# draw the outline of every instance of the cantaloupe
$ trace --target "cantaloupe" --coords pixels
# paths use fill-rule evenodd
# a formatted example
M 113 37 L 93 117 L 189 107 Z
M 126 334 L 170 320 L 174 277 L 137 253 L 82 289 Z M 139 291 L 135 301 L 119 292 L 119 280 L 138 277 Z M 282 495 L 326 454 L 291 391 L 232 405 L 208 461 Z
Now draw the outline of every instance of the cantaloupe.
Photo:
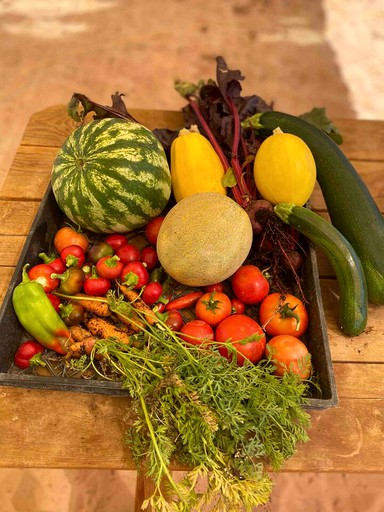
M 169 211 L 161 225 L 157 240 L 157 250 L 160 263 L 168 274 L 177 281 L 188 286 L 203 286 L 223 281 L 232 275 L 243 263 L 248 255 L 251 248 L 253 234 L 250 220 L 246 212 L 233 200 L 227 196 L 214 192 L 203 192 L 186 197 L 179 202 Z

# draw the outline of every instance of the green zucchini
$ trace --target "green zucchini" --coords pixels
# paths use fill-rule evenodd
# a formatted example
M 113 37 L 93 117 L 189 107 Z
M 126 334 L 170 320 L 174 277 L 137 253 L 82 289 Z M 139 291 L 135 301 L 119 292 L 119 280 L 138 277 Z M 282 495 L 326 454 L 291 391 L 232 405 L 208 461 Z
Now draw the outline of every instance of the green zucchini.
M 339 289 L 339 326 L 346 335 L 356 336 L 363 332 L 367 324 L 368 308 L 368 302 L 366 282 L 364 272 L 360 260 L 352 246 L 340 232 L 330 223 L 317 214 L 307 208 L 285 203 L 280 203 L 273 208 L 280 219 L 291 226 L 304 235 L 324 251 L 333 267 L 338 281 Z
M 283 132 L 289 133 L 299 136 L 308 145 L 315 159 L 317 171 L 317 179 L 322 191 L 332 223 L 352 245 L 360 259 L 364 270 L 367 285 L 369 301 L 378 304 L 384 304 L 384 219 L 367 187 L 349 160 L 327 134 L 300 118 L 271 110 L 260 115 L 260 122 L 263 128 L 270 132 L 279 126 Z

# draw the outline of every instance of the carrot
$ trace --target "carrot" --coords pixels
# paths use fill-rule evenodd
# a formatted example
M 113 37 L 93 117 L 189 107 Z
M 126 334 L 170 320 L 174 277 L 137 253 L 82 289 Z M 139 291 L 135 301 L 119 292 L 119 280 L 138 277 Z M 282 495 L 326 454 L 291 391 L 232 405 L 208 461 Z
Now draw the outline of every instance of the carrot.
M 96 297 L 80 293 L 70 297 L 73 303 L 74 302 L 82 305 L 86 311 L 90 312 L 100 317 L 106 317 L 110 316 L 111 312 L 110 312 L 108 304 L 106 300 L 100 297 Z
M 98 338 L 92 335 L 89 331 L 85 329 L 80 326 L 71 326 L 70 329 L 71 337 L 74 341 L 69 348 L 68 357 L 79 358 L 83 355 L 90 355 L 95 344 Z M 95 357 L 98 358 L 97 354 Z
M 147 322 L 151 325 L 154 325 L 159 321 L 155 314 L 148 305 L 144 302 L 136 291 L 131 289 L 124 285 L 119 284 L 119 288 L 122 293 L 126 299 L 130 302 L 135 309 L 144 314 Z
M 122 343 L 127 344 L 131 344 L 131 340 L 129 334 L 123 330 L 119 328 L 110 322 L 102 318 L 94 317 L 85 320 L 85 324 L 93 336 L 96 336 L 103 339 L 108 338 L 114 338 Z
M 74 358 L 79 358 L 83 355 L 90 355 L 95 344 L 97 340 L 97 338 L 93 336 L 89 336 L 85 338 L 84 337 L 83 341 L 73 343 L 69 348 L 69 355 Z M 100 357 L 96 354 L 95 358 L 97 359 Z
M 79 342 L 83 341 L 86 337 L 92 336 L 92 335 L 89 331 L 78 325 L 74 325 L 76 326 L 71 326 L 69 329 L 71 336 L 71 337 L 75 342 Z

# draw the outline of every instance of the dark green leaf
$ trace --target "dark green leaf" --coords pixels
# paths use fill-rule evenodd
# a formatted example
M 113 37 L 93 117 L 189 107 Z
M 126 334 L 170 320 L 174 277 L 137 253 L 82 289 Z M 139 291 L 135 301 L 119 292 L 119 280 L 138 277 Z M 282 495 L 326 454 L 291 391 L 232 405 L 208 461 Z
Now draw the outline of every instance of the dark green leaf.
M 326 133 L 339 145 L 343 143 L 343 138 L 336 126 L 332 122 L 327 116 L 325 108 L 321 108 L 315 107 L 309 112 L 303 114 L 299 116 L 301 118 L 320 129 Z

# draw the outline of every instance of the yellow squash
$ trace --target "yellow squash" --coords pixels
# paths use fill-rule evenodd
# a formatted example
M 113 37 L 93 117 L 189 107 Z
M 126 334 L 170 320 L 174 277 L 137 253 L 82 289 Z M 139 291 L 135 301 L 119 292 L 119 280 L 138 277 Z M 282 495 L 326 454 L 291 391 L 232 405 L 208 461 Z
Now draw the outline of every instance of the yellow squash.
M 178 136 L 173 142 L 171 148 L 171 176 L 173 193 L 177 202 L 186 197 L 196 193 L 207 192 L 214 192 L 226 195 L 226 188 L 222 185 L 221 181 L 224 175 L 224 169 L 216 152 L 211 144 L 204 136 L 200 134 L 197 127 L 194 125 L 189 129 L 184 129 L 180 131 Z
M 314 188 L 316 181 L 316 164 L 310 149 L 302 139 L 289 133 L 283 133 L 280 129 L 276 129 L 273 134 L 263 141 L 256 154 L 254 165 L 254 177 L 257 188 L 262 197 L 273 204 L 284 203 L 291 203 L 302 207 L 308 200 Z

